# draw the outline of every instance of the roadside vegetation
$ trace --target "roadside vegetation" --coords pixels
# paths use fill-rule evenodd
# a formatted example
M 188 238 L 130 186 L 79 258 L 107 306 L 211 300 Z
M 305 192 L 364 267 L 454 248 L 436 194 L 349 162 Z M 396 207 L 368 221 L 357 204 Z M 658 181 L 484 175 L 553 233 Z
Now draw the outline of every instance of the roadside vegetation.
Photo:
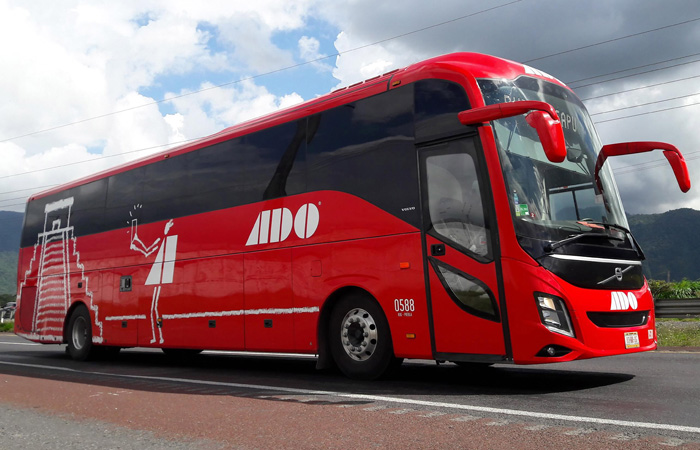
M 672 319 L 657 319 L 656 323 L 658 342 L 659 347 L 696 347 L 700 348 L 700 318 L 686 319 Z
M 700 318 L 686 318 L 682 319 L 664 318 L 657 318 L 656 324 L 659 347 L 700 347 Z M 668 282 L 656 280 L 649 280 L 649 286 L 655 299 L 693 299 L 700 298 L 700 280 L 694 281 L 683 279 L 682 281 L 676 282 Z
M 13 321 L 5 321 L 1 324 L 0 325 L 0 332 L 11 332 L 13 331 L 14 323 Z
M 694 281 L 683 279 L 682 281 L 676 282 L 668 282 L 656 280 L 650 280 L 648 281 L 652 294 L 655 299 L 675 299 L 696 298 L 700 298 L 700 280 Z

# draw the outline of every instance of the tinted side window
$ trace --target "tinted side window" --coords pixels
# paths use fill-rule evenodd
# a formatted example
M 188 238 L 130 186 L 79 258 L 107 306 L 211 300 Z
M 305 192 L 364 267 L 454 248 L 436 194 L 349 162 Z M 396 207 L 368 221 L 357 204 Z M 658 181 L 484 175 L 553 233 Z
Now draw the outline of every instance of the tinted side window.
M 70 208 L 61 209 L 61 215 L 70 210 L 70 217 L 61 217 L 64 221 L 63 226 L 69 225 L 83 234 L 95 233 L 104 230 L 104 210 L 107 187 L 107 179 L 102 179 L 67 190 L 61 193 L 30 202 L 27 209 L 21 243 L 22 247 L 31 246 L 38 242 L 38 234 L 44 232 L 45 222 L 54 220 L 57 216 L 46 213 L 46 205 L 67 199 L 74 198 Z M 51 223 L 46 226 L 51 230 Z
M 135 217 L 134 212 L 137 205 L 142 205 L 142 196 L 143 192 L 145 167 L 141 167 L 136 169 L 111 176 L 107 180 L 107 197 L 105 211 L 105 226 L 103 231 L 114 229 L 123 228 L 129 221 L 131 217 Z M 76 235 L 86 234 L 83 230 L 76 227 Z
M 428 79 L 415 82 L 415 132 L 417 140 L 425 140 L 466 131 L 465 126 L 460 123 L 456 114 L 470 108 L 469 100 L 463 88 L 458 83 L 437 79 Z
M 224 142 L 187 154 L 186 170 L 188 175 L 183 181 L 187 191 L 180 194 L 186 200 L 188 211 L 181 215 L 220 209 L 303 192 L 306 184 L 304 169 L 304 141 L 306 130 L 306 120 L 289 123 Z
M 307 161 L 308 173 L 308 190 L 334 190 L 349 193 L 364 199 L 414 225 L 419 225 L 418 207 L 417 166 L 413 135 L 413 86 L 407 86 L 329 110 L 309 118 Z
M 106 200 L 107 190 L 107 179 L 101 179 L 75 188 L 68 191 L 70 197 L 74 197 L 75 202 L 71 209 L 71 213 L 70 224 L 77 230 L 81 230 L 81 233 L 90 234 L 101 231 L 104 227 L 104 208 Z
M 139 223 L 147 223 L 167 219 L 177 215 L 172 213 L 181 211 L 186 202 L 180 200 L 187 196 L 188 188 L 186 183 L 187 177 L 186 159 L 182 156 L 176 156 L 144 167 L 142 170 L 144 174 L 142 203 L 144 206 L 140 212 Z

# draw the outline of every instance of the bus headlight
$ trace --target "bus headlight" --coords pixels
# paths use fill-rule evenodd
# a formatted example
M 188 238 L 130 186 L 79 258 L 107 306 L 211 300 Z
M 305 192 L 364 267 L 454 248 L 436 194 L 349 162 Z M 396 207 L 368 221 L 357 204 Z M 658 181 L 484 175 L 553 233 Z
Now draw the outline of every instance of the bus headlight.
M 567 336 L 574 337 L 574 331 L 570 319 L 569 314 L 564 301 L 559 297 L 549 294 L 539 292 L 535 292 L 535 296 L 537 303 L 538 309 L 542 323 L 551 331 L 562 334 Z

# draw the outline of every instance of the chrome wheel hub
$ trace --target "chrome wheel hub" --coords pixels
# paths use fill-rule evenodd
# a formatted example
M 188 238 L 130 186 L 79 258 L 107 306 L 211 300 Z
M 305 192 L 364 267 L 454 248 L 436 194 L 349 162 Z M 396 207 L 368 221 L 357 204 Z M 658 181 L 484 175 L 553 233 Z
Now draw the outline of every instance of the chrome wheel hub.
M 364 361 L 370 358 L 375 352 L 377 345 L 377 326 L 372 316 L 366 311 L 360 308 L 356 308 L 348 312 L 342 320 L 340 334 L 342 344 L 345 351 L 353 360 Z

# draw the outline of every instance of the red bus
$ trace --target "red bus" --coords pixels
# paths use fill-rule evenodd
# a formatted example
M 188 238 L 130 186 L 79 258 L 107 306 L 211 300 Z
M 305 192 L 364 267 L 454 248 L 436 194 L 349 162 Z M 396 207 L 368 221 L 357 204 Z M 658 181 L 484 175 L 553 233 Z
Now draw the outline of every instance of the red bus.
M 571 90 L 552 76 L 518 63 L 480 54 L 458 53 L 430 59 L 225 130 L 210 137 L 37 194 L 28 200 L 19 256 L 16 334 L 39 343 L 67 343 L 68 353 L 77 360 L 127 347 L 155 347 L 174 354 L 213 349 L 316 354 L 319 368 L 336 364 L 346 376 L 376 379 L 406 358 L 433 359 L 467 365 L 500 363 L 537 364 L 645 351 L 656 348 L 653 301 L 642 271 L 643 252 L 630 233 L 611 168 L 603 162 L 609 156 L 663 149 L 684 192 L 691 187 L 685 163 L 676 147 L 651 141 L 602 146 L 586 109 Z

